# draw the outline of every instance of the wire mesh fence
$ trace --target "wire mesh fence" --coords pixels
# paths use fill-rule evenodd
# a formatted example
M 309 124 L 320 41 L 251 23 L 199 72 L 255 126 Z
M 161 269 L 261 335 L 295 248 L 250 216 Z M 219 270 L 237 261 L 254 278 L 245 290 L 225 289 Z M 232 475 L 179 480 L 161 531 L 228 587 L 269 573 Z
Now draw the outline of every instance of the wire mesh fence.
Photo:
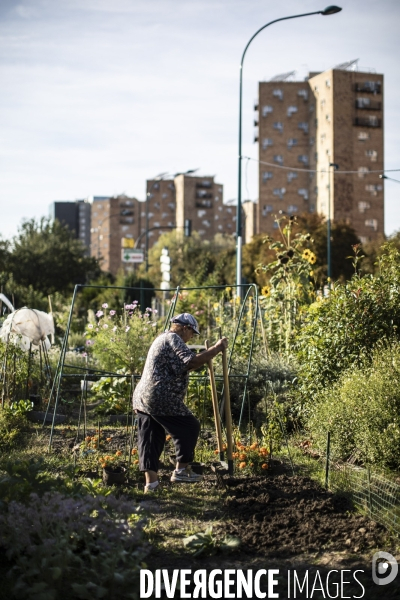
M 337 462 L 328 458 L 328 487 L 333 491 L 338 491 L 348 493 L 356 507 L 369 515 L 374 520 L 381 523 L 391 531 L 400 536 L 400 485 L 393 481 L 369 468 L 362 468 L 346 463 Z

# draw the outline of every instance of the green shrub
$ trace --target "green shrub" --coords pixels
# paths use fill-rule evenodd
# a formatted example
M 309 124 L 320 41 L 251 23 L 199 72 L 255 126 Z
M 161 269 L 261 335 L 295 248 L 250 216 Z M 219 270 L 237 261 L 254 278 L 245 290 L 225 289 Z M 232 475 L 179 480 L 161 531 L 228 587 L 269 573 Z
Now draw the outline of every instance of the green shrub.
M 400 253 L 392 244 L 387 244 L 380 260 L 380 273 L 376 276 L 370 275 L 360 276 L 356 273 L 350 281 L 331 290 L 329 297 L 310 306 L 305 324 L 300 331 L 297 340 L 297 354 L 299 362 L 299 391 L 301 403 L 310 404 L 321 389 L 337 380 L 341 373 L 352 366 L 359 368 L 372 353 L 378 341 L 384 339 L 388 340 L 398 338 L 400 330 Z
M 5 452 L 20 444 L 23 440 L 24 428 L 26 428 L 26 418 L 24 414 L 20 412 L 15 412 L 5 407 L 4 409 L 0 409 L 0 452 Z
M 331 441 L 334 452 L 340 459 L 347 459 L 351 456 L 361 462 L 396 469 L 400 469 L 400 344 L 397 342 L 391 345 L 380 343 L 374 352 L 371 365 L 369 362 L 356 369 L 351 369 L 342 374 L 339 380 L 320 394 L 316 399 L 316 404 L 312 410 L 308 424 L 315 446 L 321 450 L 325 449 L 327 432 L 331 431 Z

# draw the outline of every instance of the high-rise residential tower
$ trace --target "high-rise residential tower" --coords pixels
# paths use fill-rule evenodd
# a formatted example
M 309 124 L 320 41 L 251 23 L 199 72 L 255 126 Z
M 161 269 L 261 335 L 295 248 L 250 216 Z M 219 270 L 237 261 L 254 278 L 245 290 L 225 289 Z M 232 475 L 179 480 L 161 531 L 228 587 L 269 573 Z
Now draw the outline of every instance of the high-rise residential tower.
M 344 221 L 353 227 L 363 242 L 383 234 L 384 220 L 384 200 L 382 183 L 378 176 L 383 167 L 383 74 L 354 70 L 358 63 L 353 61 L 321 73 L 311 73 L 306 81 L 289 81 L 295 73 L 289 73 L 259 84 L 258 118 L 259 166 L 259 197 L 256 233 L 272 232 L 276 224 L 273 219 L 281 211 L 289 215 L 316 211 L 334 220 Z

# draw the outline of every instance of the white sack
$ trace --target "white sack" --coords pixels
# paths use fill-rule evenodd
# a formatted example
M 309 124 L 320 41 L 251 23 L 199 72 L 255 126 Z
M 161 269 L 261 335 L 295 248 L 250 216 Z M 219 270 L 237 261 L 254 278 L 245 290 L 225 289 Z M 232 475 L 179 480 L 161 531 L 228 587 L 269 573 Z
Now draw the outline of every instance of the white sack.
M 43 341 L 47 349 L 51 346 L 47 336 L 54 333 L 54 323 L 52 315 L 46 313 L 38 310 L 26 308 L 22 308 L 8 315 L 0 331 L 0 336 L 5 343 L 8 338 L 25 350 L 29 350 L 30 343 L 34 346 L 39 346 L 40 342 Z

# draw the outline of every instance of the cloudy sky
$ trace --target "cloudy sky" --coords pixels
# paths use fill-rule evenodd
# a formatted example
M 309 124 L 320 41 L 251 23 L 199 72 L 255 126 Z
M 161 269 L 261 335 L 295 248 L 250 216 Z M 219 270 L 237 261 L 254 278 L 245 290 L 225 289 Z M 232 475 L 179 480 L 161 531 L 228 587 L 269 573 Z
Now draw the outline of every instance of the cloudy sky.
M 176 172 L 199 167 L 199 174 L 213 174 L 224 187 L 225 200 L 237 198 L 238 67 L 245 44 L 258 28 L 276 18 L 325 8 L 329 0 L 191 0 L 0 0 L 0 233 L 5 239 L 15 234 L 22 219 L 46 215 L 53 200 L 72 200 L 89 196 L 124 193 L 145 199 L 145 180 L 163 171 Z M 257 158 L 257 149 L 253 141 L 253 105 L 257 95 L 257 82 L 294 69 L 300 79 L 310 71 L 320 71 L 359 57 L 359 67 L 385 74 L 385 169 L 400 169 L 400 79 L 399 72 L 400 38 L 400 2 L 396 0 L 337 0 L 343 11 L 328 18 L 318 15 L 276 24 L 259 34 L 247 53 L 244 72 L 244 155 Z M 400 183 L 386 181 L 386 233 L 400 229 Z M 249 163 L 244 173 L 243 198 L 258 197 L 257 162 Z M 400 180 L 400 173 L 387 174 Z

